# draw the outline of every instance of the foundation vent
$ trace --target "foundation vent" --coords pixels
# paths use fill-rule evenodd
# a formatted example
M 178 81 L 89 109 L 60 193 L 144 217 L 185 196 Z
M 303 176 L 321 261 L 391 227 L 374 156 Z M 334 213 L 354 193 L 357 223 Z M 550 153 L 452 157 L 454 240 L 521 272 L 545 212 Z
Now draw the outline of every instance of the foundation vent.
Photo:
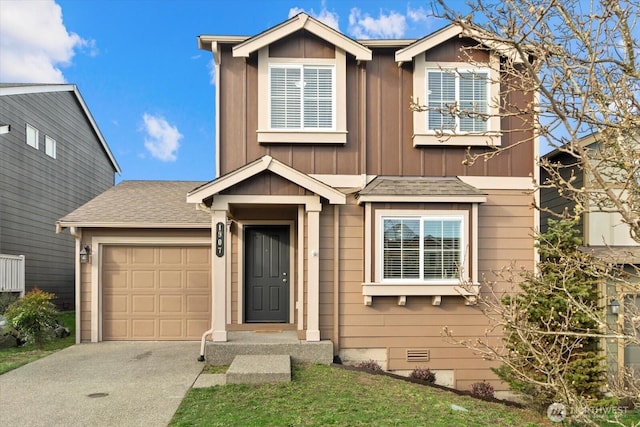
M 406 349 L 406 358 L 407 362 L 428 362 L 430 359 L 430 351 L 427 349 Z

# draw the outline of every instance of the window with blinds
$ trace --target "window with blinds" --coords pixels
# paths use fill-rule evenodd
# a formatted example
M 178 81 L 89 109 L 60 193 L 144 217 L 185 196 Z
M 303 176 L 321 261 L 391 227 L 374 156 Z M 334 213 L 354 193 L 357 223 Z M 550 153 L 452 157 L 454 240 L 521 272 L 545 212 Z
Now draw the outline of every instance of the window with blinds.
M 383 263 L 382 279 L 404 280 L 411 281 L 456 281 L 459 277 L 460 269 L 463 263 L 463 218 L 458 216 L 452 217 L 422 217 L 382 217 L 383 237 L 382 259 Z
M 269 67 L 270 95 L 270 129 L 301 130 L 329 130 L 334 128 L 335 117 L 334 94 L 334 67 L 330 66 L 288 65 L 274 65 Z
M 459 132 L 463 133 L 484 132 L 488 130 L 489 95 L 489 86 L 490 82 L 488 70 L 427 70 L 426 74 L 427 124 L 427 131 Z

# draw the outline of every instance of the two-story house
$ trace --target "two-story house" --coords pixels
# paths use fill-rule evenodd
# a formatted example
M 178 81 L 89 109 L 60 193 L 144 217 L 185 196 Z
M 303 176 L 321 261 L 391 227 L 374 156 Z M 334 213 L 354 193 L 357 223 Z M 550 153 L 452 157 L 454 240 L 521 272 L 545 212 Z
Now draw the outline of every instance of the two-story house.
M 0 254 L 14 256 L 23 255 L 25 260 L 25 283 L 27 291 L 36 287 L 55 294 L 57 303 L 61 309 L 73 309 L 75 305 L 75 291 L 76 249 L 74 239 L 67 234 L 57 234 L 55 224 L 58 219 L 114 185 L 114 175 L 121 170 L 75 84 L 10 84 L 2 83 L 0 87 L 0 124 L 4 129 L 0 134 Z M 10 277 L 9 273 L 0 275 L 3 281 Z
M 622 221 L 621 215 L 606 206 L 600 207 L 595 201 L 591 200 L 580 216 L 580 231 L 584 246 L 582 250 L 626 272 L 621 282 L 601 283 L 602 306 L 606 311 L 607 321 L 613 334 L 628 335 L 636 328 L 634 319 L 640 311 L 640 305 L 634 285 L 639 281 L 637 268 L 640 264 L 640 244 L 631 237 L 629 226 Z M 544 155 L 543 160 L 549 162 L 551 168 L 567 180 L 572 176 L 571 183 L 575 188 L 593 191 L 599 188 L 592 175 L 579 166 L 576 157 L 567 150 L 557 149 Z M 615 374 L 626 368 L 636 370 L 640 367 L 640 346 L 622 338 L 610 338 L 603 341 L 603 349 L 606 353 L 609 372 Z M 603 139 L 599 133 L 584 136 L 578 143 L 590 151 L 591 165 L 597 165 L 602 177 L 614 192 L 622 191 L 626 186 L 623 181 L 626 177 L 617 172 L 615 163 L 601 160 L 603 156 L 611 156 L 606 150 L 602 150 Z M 556 189 L 543 187 L 540 192 L 541 206 L 551 212 L 543 211 L 541 215 L 541 231 L 545 231 L 548 220 L 553 214 L 574 213 L 575 203 L 575 194 L 568 192 L 560 192 Z M 550 178 L 549 172 L 542 166 L 540 173 L 540 183 L 545 184 Z M 633 286 L 626 286 L 624 282 L 629 282 Z
M 482 280 L 498 280 L 493 272 L 511 264 L 533 270 L 535 257 L 532 230 L 537 226 L 531 191 L 537 145 L 533 133 L 513 130 L 523 118 L 498 119 L 502 96 L 511 102 L 529 102 L 533 95 L 513 89 L 501 73 L 501 52 L 480 44 L 452 25 L 417 40 L 353 40 L 303 13 L 255 36 L 201 35 L 198 46 L 214 54 L 216 83 L 216 179 L 207 183 L 123 183 L 58 222 L 61 226 L 82 229 L 82 246 L 91 247 L 92 264 L 83 264 L 77 287 L 83 304 L 79 321 L 82 340 L 195 339 L 209 331 L 214 343 L 232 340 L 234 331 L 296 331 L 300 341 L 332 341 L 334 354 L 346 361 L 376 359 L 386 370 L 401 371 L 424 365 L 436 371 L 439 382 L 462 389 L 479 380 L 490 380 L 503 389 L 489 369 L 493 364 L 442 338 L 442 330 L 446 325 L 459 337 L 484 336 L 489 323 L 473 300 Z M 467 146 L 475 154 L 496 146 L 507 147 L 526 140 L 489 162 L 465 163 Z M 431 107 L 427 112 L 414 112 L 408 107 L 412 97 Z M 451 105 L 459 105 L 467 114 L 449 114 Z M 496 330 L 488 338 L 500 340 Z M 114 217 L 99 212 L 106 208 Z

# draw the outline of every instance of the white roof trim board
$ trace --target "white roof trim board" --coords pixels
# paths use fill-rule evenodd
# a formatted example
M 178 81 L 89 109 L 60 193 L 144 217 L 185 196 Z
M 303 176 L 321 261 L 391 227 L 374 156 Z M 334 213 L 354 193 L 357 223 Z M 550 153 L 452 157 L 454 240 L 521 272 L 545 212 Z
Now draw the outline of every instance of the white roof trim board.
M 371 50 L 359 43 L 304 13 L 300 13 L 292 18 L 253 37 L 233 47 L 233 56 L 238 57 L 247 57 L 254 52 L 301 29 L 304 29 L 327 41 L 353 55 L 358 60 L 369 61 L 373 58 Z
M 484 37 L 480 32 L 471 30 L 465 31 L 462 27 L 452 24 L 427 36 L 396 52 L 395 57 L 396 62 L 400 63 L 412 61 L 414 57 L 454 37 L 469 37 L 474 39 L 495 51 L 500 55 L 509 57 L 516 62 L 522 62 L 514 50 L 508 46 L 495 40 Z
M 267 155 L 252 162 L 196 189 L 187 194 L 187 203 L 202 203 L 207 199 L 248 179 L 264 171 L 270 171 L 326 199 L 332 204 L 346 204 L 346 195 L 323 183 L 278 161 Z

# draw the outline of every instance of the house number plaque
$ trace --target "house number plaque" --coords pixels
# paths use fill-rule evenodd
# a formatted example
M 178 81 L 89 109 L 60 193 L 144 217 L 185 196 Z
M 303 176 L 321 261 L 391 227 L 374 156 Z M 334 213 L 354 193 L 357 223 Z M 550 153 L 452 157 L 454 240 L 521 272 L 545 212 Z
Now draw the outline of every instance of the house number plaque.
M 224 242 L 225 228 L 225 224 L 222 222 L 218 222 L 216 225 L 216 256 L 221 257 L 224 255 Z

